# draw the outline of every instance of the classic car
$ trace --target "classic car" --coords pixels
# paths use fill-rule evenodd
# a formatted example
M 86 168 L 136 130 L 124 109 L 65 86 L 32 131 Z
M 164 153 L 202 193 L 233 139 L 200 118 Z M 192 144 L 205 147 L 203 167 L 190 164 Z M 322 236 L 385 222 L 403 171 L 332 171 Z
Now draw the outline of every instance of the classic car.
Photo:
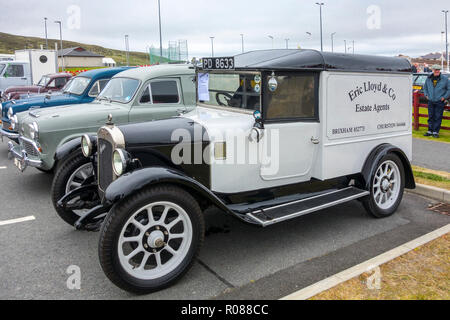
M 61 90 L 72 77 L 71 73 L 56 73 L 42 76 L 37 85 L 29 86 L 15 86 L 7 88 L 2 94 L 1 100 L 4 102 L 10 100 L 16 100 L 36 94 L 44 93 L 48 92 L 52 93 Z
M 88 159 L 83 157 L 80 147 L 80 137 L 84 134 L 95 135 L 98 129 L 104 124 L 107 117 L 111 116 L 116 123 L 122 124 L 145 121 L 150 121 L 167 118 L 192 110 L 195 106 L 195 99 L 194 68 L 189 65 L 162 65 L 128 70 L 114 76 L 94 102 L 75 106 L 65 106 L 32 111 L 28 113 L 19 113 L 17 125 L 20 131 L 19 144 L 9 143 L 9 148 L 18 168 L 23 172 L 29 165 L 41 170 L 50 171 L 58 165 L 58 169 L 54 177 L 51 194 L 54 204 L 69 191 L 91 180 L 93 173 L 93 167 Z M 58 213 L 66 222 L 73 224 L 79 217 L 79 211 L 58 209 Z
M 82 138 L 82 151 L 96 169 L 96 182 L 90 186 L 86 184 L 66 194 L 56 205 L 61 208 L 69 205 L 75 196 L 85 196 L 95 191 L 100 195 L 95 206 L 83 214 L 76 224 L 80 228 L 89 224 L 101 224 L 99 247 L 100 263 L 107 277 L 120 288 L 137 293 L 148 293 L 167 287 L 187 272 L 198 253 L 204 239 L 205 225 L 203 211 L 212 206 L 246 223 L 264 227 L 357 199 L 361 201 L 366 211 L 375 218 L 386 218 L 395 213 L 401 202 L 404 188 L 416 188 L 410 164 L 412 144 L 411 108 L 412 100 L 411 88 L 412 84 L 411 66 L 407 59 L 372 56 L 327 53 L 310 50 L 263 50 L 226 58 L 204 58 L 202 67 L 197 70 L 197 109 L 172 119 L 119 126 L 110 122 L 99 129 L 96 138 L 85 134 Z
M 48 94 L 44 95 L 32 96 L 28 99 L 22 99 L 17 101 L 13 100 L 2 103 L 0 109 L 2 129 L 0 131 L 1 137 L 5 136 L 18 143 L 18 130 L 13 122 L 17 122 L 17 113 L 26 111 L 30 109 L 36 109 L 66 105 L 80 104 L 92 102 L 113 76 L 128 69 L 127 67 L 117 67 L 119 68 L 98 69 L 85 72 L 76 77 L 72 78 L 64 88 L 63 94 L 52 95 Z

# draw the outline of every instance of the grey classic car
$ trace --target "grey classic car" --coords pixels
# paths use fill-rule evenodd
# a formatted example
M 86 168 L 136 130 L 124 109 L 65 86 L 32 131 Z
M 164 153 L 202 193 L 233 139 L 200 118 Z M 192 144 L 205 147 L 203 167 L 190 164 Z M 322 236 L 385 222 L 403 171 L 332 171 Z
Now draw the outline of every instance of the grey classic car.
M 195 106 L 195 76 L 193 67 L 186 65 L 162 65 L 128 70 L 114 76 L 94 102 L 75 106 L 64 106 L 52 108 L 35 110 L 18 114 L 19 144 L 9 143 L 9 149 L 14 158 L 15 165 L 23 172 L 28 166 L 35 167 L 43 171 L 50 171 L 54 168 L 57 161 L 55 155 L 57 148 L 74 139 L 79 138 L 84 134 L 96 134 L 97 130 L 107 121 L 108 115 L 112 116 L 115 124 L 122 124 L 134 122 L 143 122 L 167 118 L 177 115 L 181 112 L 192 110 Z

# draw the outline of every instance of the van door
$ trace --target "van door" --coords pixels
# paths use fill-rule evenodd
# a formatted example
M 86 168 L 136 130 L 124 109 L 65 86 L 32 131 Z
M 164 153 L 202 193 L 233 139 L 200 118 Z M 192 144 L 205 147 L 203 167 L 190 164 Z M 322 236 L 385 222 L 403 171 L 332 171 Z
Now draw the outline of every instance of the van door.
M 5 89 L 12 86 L 23 86 L 30 85 L 30 77 L 28 71 L 27 65 L 23 64 L 15 63 L 8 63 L 3 73 L 2 78 L 2 83 Z
M 295 182 L 307 181 L 311 179 L 314 164 L 318 154 L 320 141 L 320 126 L 318 110 L 318 95 L 319 73 L 288 73 L 284 72 L 265 76 L 265 84 L 272 83 L 271 90 L 265 90 L 264 97 L 264 113 L 265 125 L 264 134 L 261 141 L 263 145 L 261 158 L 261 178 L 266 181 L 282 180 L 289 179 Z
M 166 79 L 157 79 L 149 81 L 141 90 L 136 101 L 131 110 L 129 116 L 130 122 L 139 122 L 155 120 L 169 118 L 178 115 L 178 112 L 188 109 L 184 104 L 180 83 L 180 79 L 176 78 L 168 78 Z

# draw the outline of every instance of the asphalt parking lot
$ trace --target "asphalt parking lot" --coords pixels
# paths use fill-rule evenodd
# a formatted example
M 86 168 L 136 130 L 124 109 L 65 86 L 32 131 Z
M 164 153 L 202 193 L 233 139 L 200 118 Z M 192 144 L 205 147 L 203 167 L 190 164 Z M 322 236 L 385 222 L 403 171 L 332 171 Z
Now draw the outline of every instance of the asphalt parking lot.
M 276 299 L 368 259 L 449 223 L 450 217 L 427 210 L 431 200 L 407 194 L 397 214 L 385 220 L 375 220 L 366 215 L 360 204 L 355 201 L 264 229 L 249 226 L 213 210 L 206 213 L 207 235 L 199 260 L 182 280 L 171 288 L 147 296 L 134 296 L 115 287 L 104 275 L 98 262 L 97 251 L 98 233 L 77 232 L 57 217 L 51 204 L 49 192 L 52 176 L 30 168 L 22 175 L 7 158 L 6 142 L 0 143 L 0 162 L 1 200 L 0 222 L 33 215 L 35 220 L 5 225 L 0 225 L 0 299 L 212 299 Z M 69 275 L 65 272 L 73 264 L 81 269 L 81 289 L 69 290 L 66 284 Z

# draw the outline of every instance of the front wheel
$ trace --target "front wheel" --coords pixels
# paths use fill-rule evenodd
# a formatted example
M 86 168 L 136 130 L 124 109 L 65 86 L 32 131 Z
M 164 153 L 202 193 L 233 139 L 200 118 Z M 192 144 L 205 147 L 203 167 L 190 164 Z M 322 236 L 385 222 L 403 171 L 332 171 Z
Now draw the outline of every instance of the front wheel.
M 395 213 L 401 202 L 403 196 L 405 184 L 405 177 L 403 164 L 399 157 L 394 154 L 387 154 L 378 162 L 376 171 L 372 178 L 370 186 L 370 195 L 363 199 L 362 203 L 368 213 L 377 218 L 383 218 L 388 217 Z
M 189 193 L 177 187 L 168 185 L 149 188 L 125 199 L 111 210 L 107 216 L 100 232 L 99 249 L 100 264 L 106 275 L 113 283 L 124 290 L 140 294 L 154 292 L 169 286 L 183 276 L 190 268 L 198 253 L 204 238 L 204 221 L 202 212 L 196 200 Z
M 73 226 L 78 219 L 98 202 L 98 194 L 87 194 L 73 200 L 71 204 L 73 208 L 61 208 L 57 206 L 57 202 L 66 194 L 85 184 L 89 181 L 95 181 L 94 169 L 91 160 L 85 157 L 78 150 L 75 154 L 64 160 L 58 168 L 52 184 L 51 195 L 53 205 L 57 213 L 64 221 Z M 77 208 L 77 206 L 83 206 L 83 208 Z

